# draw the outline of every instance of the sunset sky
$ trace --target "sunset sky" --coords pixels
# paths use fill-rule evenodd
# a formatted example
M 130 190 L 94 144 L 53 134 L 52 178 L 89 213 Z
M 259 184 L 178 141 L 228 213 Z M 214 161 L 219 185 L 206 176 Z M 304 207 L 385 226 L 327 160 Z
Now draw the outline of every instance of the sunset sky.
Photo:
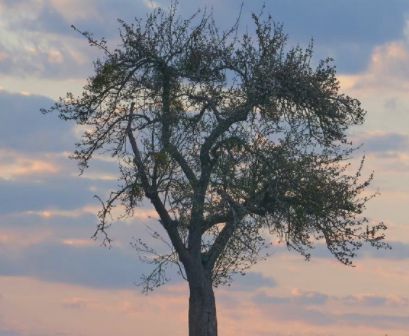
M 109 157 L 98 156 L 85 174 L 80 176 L 75 161 L 67 159 L 82 131 L 72 124 L 65 123 L 52 114 L 42 115 L 39 110 L 51 106 L 54 100 L 70 91 L 78 94 L 92 70 L 92 61 L 100 55 L 82 36 L 71 29 L 71 24 L 98 37 L 105 37 L 114 48 L 118 40 L 118 17 L 129 22 L 158 6 L 169 8 L 169 0 L 0 0 L 0 336 L 158 336 L 162 335 L 187 336 L 188 284 L 174 276 L 170 283 L 145 296 L 135 284 L 150 267 L 141 263 L 129 243 L 136 237 L 149 237 L 149 227 L 157 227 L 156 215 L 149 207 L 138 209 L 132 219 L 115 222 L 109 231 L 113 242 L 111 250 L 101 246 L 101 238 L 96 241 L 90 239 L 96 228 L 99 205 L 93 195 L 105 196 L 116 185 L 117 163 Z M 351 130 L 351 140 L 364 144 L 356 154 L 355 167 L 361 155 L 366 154 L 365 174 L 376 173 L 371 190 L 381 194 L 368 204 L 366 214 L 372 222 L 383 221 L 388 227 L 387 238 L 392 247 L 392 251 L 377 251 L 364 246 L 353 267 L 346 267 L 330 256 L 323 245 L 316 246 L 310 262 L 281 246 L 273 236 L 272 257 L 253 267 L 245 278 L 238 277 L 230 287 L 216 289 L 220 336 L 409 336 L 409 0 L 244 0 L 240 28 L 251 31 L 251 12 L 259 12 L 265 1 L 267 13 L 283 24 L 291 45 L 306 45 L 314 38 L 314 61 L 330 56 L 334 58 L 343 91 L 360 100 L 367 111 L 366 125 Z M 217 23 L 223 28 L 233 24 L 240 11 L 241 0 L 180 0 L 180 15 L 187 16 L 205 5 L 213 9 Z

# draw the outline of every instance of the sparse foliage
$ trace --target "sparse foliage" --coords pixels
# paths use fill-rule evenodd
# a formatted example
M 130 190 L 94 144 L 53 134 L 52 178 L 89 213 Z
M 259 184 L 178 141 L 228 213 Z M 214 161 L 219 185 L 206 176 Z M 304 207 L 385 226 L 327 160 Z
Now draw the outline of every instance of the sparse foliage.
M 348 127 L 363 123 L 365 113 L 357 100 L 341 93 L 332 60 L 326 59 L 312 67 L 312 43 L 306 48 L 288 48 L 283 28 L 262 15 L 253 15 L 254 33 L 239 34 L 237 24 L 227 31 L 219 31 L 210 14 L 198 12 L 186 20 L 179 17 L 174 2 L 169 12 L 157 8 L 144 19 L 137 19 L 131 25 L 121 21 L 121 42 L 119 48 L 112 51 L 105 40 L 97 40 L 90 33 L 82 32 L 91 45 L 101 49 L 104 58 L 95 61 L 95 75 L 90 78 L 80 98 L 69 94 L 50 109 L 59 111 L 61 119 L 74 121 L 86 129 L 74 155 L 83 170 L 97 152 L 102 151 L 118 158 L 122 184 L 102 206 L 97 234 L 102 232 L 107 240 L 108 215 L 116 204 L 124 204 L 127 215 L 131 215 L 142 199 L 147 198 L 156 210 L 169 239 L 169 254 L 159 255 L 146 243 L 136 239 L 133 246 L 157 266 L 152 274 L 146 276 L 145 289 L 150 290 L 165 281 L 164 267 L 169 263 L 176 263 L 189 283 L 190 291 L 189 327 L 191 335 L 217 335 L 215 302 L 212 287 L 228 282 L 232 273 L 243 272 L 258 260 L 272 235 L 277 237 L 307 258 L 315 240 L 324 242 L 332 254 L 343 263 L 349 265 L 357 250 L 366 242 L 378 248 L 385 247 L 382 223 L 372 226 L 362 214 L 369 197 L 365 192 L 372 178 L 361 180 L 362 164 L 356 174 L 349 175 L 347 161 L 355 149 L 347 138 Z M 153 238 L 168 241 L 153 231 Z

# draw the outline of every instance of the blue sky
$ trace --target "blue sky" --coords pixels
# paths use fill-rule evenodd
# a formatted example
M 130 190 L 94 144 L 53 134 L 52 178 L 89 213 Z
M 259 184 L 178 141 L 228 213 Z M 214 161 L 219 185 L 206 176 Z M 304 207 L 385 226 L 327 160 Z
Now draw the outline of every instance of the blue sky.
M 75 162 L 68 158 L 82 130 L 72 124 L 63 122 L 54 115 L 42 115 L 39 110 L 50 106 L 55 99 L 69 91 L 79 93 L 92 69 L 92 61 L 99 55 L 81 36 L 70 28 L 72 24 L 99 37 L 106 37 L 111 46 L 116 46 L 118 35 L 117 17 L 128 21 L 142 16 L 157 6 L 168 7 L 170 1 L 106 0 L 0 0 L 0 334 L 22 336 L 47 335 L 161 335 L 172 330 L 172 335 L 187 335 L 187 286 L 174 275 L 170 284 L 145 297 L 134 284 L 149 266 L 141 263 L 129 243 L 136 237 L 149 237 L 149 227 L 156 227 L 155 213 L 147 206 L 139 209 L 133 218 L 116 221 L 109 232 L 114 240 L 111 250 L 100 246 L 102 241 L 89 239 L 96 229 L 98 205 L 93 194 L 105 195 L 116 183 L 116 161 L 100 155 L 84 175 L 79 176 Z M 352 130 L 351 137 L 357 143 L 365 143 L 359 153 L 366 155 L 366 174 L 375 171 L 375 181 L 371 191 L 381 192 L 368 206 L 367 215 L 373 221 L 383 220 L 389 227 L 388 238 L 394 248 L 389 252 L 379 252 L 364 248 L 354 268 L 346 267 L 329 257 L 324 246 L 319 245 L 313 253 L 313 260 L 307 264 L 301 256 L 289 252 L 275 241 L 272 257 L 254 267 L 248 277 L 235 279 L 231 287 L 217 289 L 220 334 L 267 336 L 302 335 L 367 336 L 383 335 L 406 336 L 409 329 L 409 228 L 407 210 L 409 195 L 409 2 L 405 0 L 309 0 L 266 0 L 264 11 L 283 24 L 291 45 L 306 45 L 312 37 L 315 45 L 315 61 L 327 56 L 335 58 L 342 91 L 361 100 L 368 113 L 366 125 Z M 231 25 L 240 11 L 241 1 L 194 1 L 180 0 L 180 15 L 188 15 L 205 5 L 213 9 L 217 24 L 224 28 Z M 240 30 L 251 29 L 251 12 L 261 10 L 263 1 L 243 1 Z M 156 323 L 159 314 L 162 323 Z

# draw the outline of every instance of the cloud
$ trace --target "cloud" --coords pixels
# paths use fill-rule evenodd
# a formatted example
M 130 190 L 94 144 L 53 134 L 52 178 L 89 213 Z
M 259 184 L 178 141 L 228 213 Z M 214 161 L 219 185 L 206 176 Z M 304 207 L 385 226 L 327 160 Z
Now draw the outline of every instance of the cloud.
M 60 152 L 73 149 L 75 140 L 74 135 L 71 129 L 72 126 L 58 119 L 56 115 L 43 115 L 39 112 L 41 108 L 46 108 L 52 105 L 53 101 L 48 98 L 41 96 L 30 96 L 19 94 L 14 94 L 3 91 L 0 91 L 1 120 L 0 127 L 0 147 L 31 153 L 46 152 Z
M 367 259 L 373 259 L 396 260 L 404 260 L 409 259 L 409 243 L 402 242 L 396 241 L 388 241 L 388 243 L 393 248 L 390 250 L 376 249 L 367 244 L 362 247 L 357 253 L 357 257 L 354 263 L 359 265 L 360 261 Z M 317 244 L 315 248 L 312 251 L 312 258 L 325 258 L 334 259 L 324 244 Z
M 7 276 L 30 276 L 50 282 L 58 282 L 76 284 L 96 288 L 134 288 L 142 274 L 149 274 L 152 270 L 152 266 L 141 262 L 137 252 L 128 244 L 133 237 L 137 237 L 149 242 L 152 247 L 159 251 L 168 247 L 157 241 L 152 241 L 149 232 L 158 231 L 166 235 L 158 226 L 157 220 L 152 219 L 150 224 L 154 227 L 147 233 L 146 224 L 151 220 L 144 216 L 133 218 L 128 223 L 114 222 L 109 232 L 110 236 L 113 240 L 111 249 L 100 247 L 101 240 L 94 241 L 89 238 L 95 231 L 97 220 L 95 215 L 98 209 L 95 205 L 88 205 L 81 208 L 70 210 L 28 211 L 0 216 L 0 275 Z M 169 267 L 168 278 L 180 282 L 180 277 L 176 273 L 176 268 Z M 152 210 L 146 208 L 147 214 Z
M 404 307 L 409 306 L 409 299 L 406 297 L 389 295 L 371 294 L 358 294 L 343 296 L 328 295 L 317 291 L 304 291 L 297 288 L 291 290 L 291 297 L 279 297 L 281 298 L 265 296 L 264 302 L 289 303 L 292 303 L 304 305 L 315 305 L 320 306 L 335 303 L 347 307 L 366 306 L 374 308 L 375 307 L 381 308 L 386 306 L 395 307 L 399 306 Z M 257 296 L 255 298 L 257 301 Z
M 341 77 L 341 83 L 343 83 L 343 88 L 349 92 L 353 91 L 359 94 L 367 94 L 382 93 L 382 95 L 391 94 L 396 95 L 405 92 L 409 89 L 409 43 L 401 39 L 384 43 L 376 46 L 372 52 L 367 68 L 355 75 L 345 76 Z M 387 102 L 392 102 L 389 96 Z
M 47 5 L 64 17 L 66 22 L 76 25 L 79 29 L 91 32 L 97 36 L 103 36 L 110 39 L 118 37 L 118 25 L 117 18 L 130 22 L 136 17 L 143 17 L 145 13 L 159 5 L 156 1 L 152 1 L 153 7 L 149 5 L 150 1 L 141 0 L 137 1 L 131 0 L 122 0 L 119 7 L 117 1 L 109 0 L 90 0 L 86 2 L 79 0 L 51 0 Z
M 386 240 L 387 242 L 392 248 L 391 250 L 387 249 L 378 249 L 374 248 L 368 244 L 364 244 L 357 252 L 357 256 L 354 263 L 359 265 L 360 261 L 367 259 L 375 259 L 398 260 L 404 260 L 409 259 L 409 243 L 400 241 L 394 241 Z M 331 259 L 335 261 L 335 257 L 331 254 L 326 245 L 326 244 L 321 241 L 317 241 L 314 246 L 310 251 L 312 258 L 320 258 Z M 290 254 L 295 255 L 299 255 L 298 253 L 292 250 L 288 250 L 284 244 L 278 244 L 274 246 L 273 254 L 278 256 Z
M 88 239 L 80 239 L 76 238 L 78 239 L 63 239 L 61 244 L 69 246 L 82 248 L 83 247 L 88 247 L 95 246 L 95 244 L 92 240 Z
M 273 288 L 277 286 L 276 282 L 273 278 L 265 276 L 261 273 L 257 272 L 248 272 L 243 276 L 239 275 L 235 276 L 231 285 L 231 289 L 235 290 L 244 291 L 253 291 L 264 287 Z
M 0 332 L 2 336 L 23 336 L 22 334 L 14 330 L 4 329 L 4 328 L 0 326 Z
M 339 324 L 346 324 L 358 326 L 362 326 L 370 325 L 374 327 L 383 328 L 397 329 L 404 328 L 409 328 L 409 321 L 407 316 L 394 315 L 380 314 L 361 314 L 357 313 L 353 314 L 349 314 L 345 314 L 333 315 L 337 320 Z
M 398 152 L 402 153 L 405 152 L 409 153 L 409 135 L 400 133 L 377 131 L 371 131 L 373 132 L 360 133 L 359 137 L 354 141 L 357 143 L 363 143 L 362 150 L 367 153 L 373 153 L 379 155 L 384 155 L 385 153 Z
M 91 65 L 90 58 L 94 58 L 96 50 L 92 50 L 87 44 L 85 39 L 70 28 L 72 22 L 68 22 L 63 15 L 52 6 L 49 1 L 43 0 L 32 1 L 32 0 L 9 3 L 2 3 L 0 14 L 1 23 L 0 28 L 0 51 L 2 55 L 0 63 L 0 75 L 11 75 L 23 78 L 34 76 L 41 78 L 57 78 L 62 79 L 83 77 L 89 72 Z
M 63 300 L 62 305 L 67 308 L 72 309 L 82 309 L 89 305 L 90 303 L 90 301 L 88 299 L 79 297 L 71 297 Z
M 291 291 L 291 296 L 285 297 L 271 296 L 265 293 L 260 293 L 253 296 L 254 303 L 267 304 L 284 304 L 307 305 L 322 305 L 328 302 L 329 296 L 325 294 L 315 291 L 303 291 L 299 289 L 295 288 Z
M 58 282 L 74 284 L 95 288 L 135 288 L 135 283 L 138 279 L 141 273 L 148 270 L 147 266 L 139 263 L 136 253 L 128 253 L 118 247 L 109 249 L 98 246 L 96 243 L 92 245 L 80 245 L 48 243 L 44 242 L 41 244 L 33 245 L 16 251 L 0 246 L 1 251 L 0 262 L 0 275 L 5 276 L 29 276 L 51 282 Z
M 359 158 L 365 154 L 366 160 L 364 167 L 365 171 L 364 176 L 368 176 L 372 170 L 375 172 L 375 179 L 372 188 L 376 185 L 380 190 L 382 199 L 384 192 L 390 191 L 392 186 L 405 193 L 405 181 L 409 176 L 407 175 L 409 167 L 409 135 L 405 132 L 377 130 L 375 131 L 363 131 L 355 134 L 351 139 L 355 145 L 361 144 L 359 150 L 355 153 L 355 157 Z M 397 112 L 392 112 L 384 111 L 384 114 L 392 114 Z M 392 218 L 386 218 L 389 220 Z
M 92 32 L 97 37 L 106 37 L 115 47 L 118 39 L 118 17 L 132 23 L 134 17 L 144 17 L 146 13 L 159 6 L 169 7 L 170 1 L 144 1 L 122 0 L 120 7 L 114 0 L 90 0 L 86 2 L 78 0 L 41 0 L 31 1 L 2 2 L 0 33 L 0 51 L 3 56 L 0 65 L 0 73 L 26 77 L 32 75 L 42 78 L 81 78 L 89 74 L 92 60 L 101 54 L 94 48 L 89 48 L 85 39 L 71 30 L 69 25 L 74 24 L 81 30 Z M 317 41 L 317 57 L 335 56 L 339 70 L 349 73 L 364 69 L 374 46 L 402 37 L 402 28 L 405 23 L 403 13 L 409 9 L 407 2 L 398 0 L 391 6 L 381 1 L 362 1 L 358 3 L 338 0 L 323 5 L 321 1 L 315 0 L 306 3 L 275 0 L 267 3 L 265 12 L 272 13 L 274 19 L 284 23 L 294 45 L 297 41 L 304 44 L 313 36 Z M 198 1 L 194 2 L 183 0 L 178 7 L 181 15 L 187 17 L 200 7 L 207 6 L 213 8 L 217 23 L 226 28 L 235 22 L 234 14 L 230 19 L 225 13 L 240 13 L 240 3 L 232 1 L 219 2 Z M 259 12 L 263 4 L 262 0 L 244 4 L 241 27 L 251 26 L 250 12 Z M 300 12 L 304 14 L 294 17 L 294 12 Z M 371 11 L 371 15 L 366 15 L 367 11 Z
M 259 294 L 253 297 L 254 302 L 262 314 L 269 316 L 276 321 L 280 321 L 288 323 L 288 321 L 297 322 L 302 322 L 318 326 L 328 326 L 336 323 L 336 318 L 330 314 L 328 314 L 299 303 L 292 298 L 282 297 L 267 297 L 269 296 Z
M 14 250 L 24 249 L 31 246 L 40 244 L 46 241 L 49 241 L 52 236 L 51 231 L 39 229 L 34 232 L 30 232 L 26 230 L 22 230 L 21 228 L 5 229 L 3 226 L 0 232 L 0 246 Z
M 159 8 L 160 6 L 161 5 L 157 2 L 152 0 L 145 0 L 144 3 L 145 7 L 152 10 L 153 9 Z
M 7 293 L 7 305 L 0 305 L 0 326 L 0 335 L 2 330 L 7 330 L 20 336 L 108 336 L 118 334 L 122 336 L 139 335 L 149 335 L 156 336 L 163 335 L 170 331 L 175 335 L 183 335 L 186 328 L 186 305 L 187 301 L 186 292 L 182 295 L 162 298 L 159 292 L 145 297 L 133 289 L 126 290 L 120 289 L 112 290 L 87 288 L 58 283 L 48 283 L 31 278 L 17 277 L 0 277 L 1 288 Z M 158 315 L 162 316 L 158 324 Z
M 52 6 L 50 6 L 48 1 L 39 1 L 28 0 L 24 1 L 15 1 L 11 2 L 6 5 L 3 5 L 3 13 L 11 16 L 5 16 L 7 26 L 14 31 L 25 31 L 51 33 L 66 33 L 69 23 L 65 19 L 63 15 Z
M 50 63 L 54 63 L 59 64 L 63 63 L 64 59 L 64 57 L 60 50 L 54 49 L 52 49 L 48 51 L 48 60 Z
M 292 290 L 292 293 L 294 300 L 297 304 L 312 305 L 318 305 L 326 303 L 328 300 L 328 295 L 323 294 L 319 292 L 313 291 L 306 291 L 306 292 L 296 288 Z
M 393 242 L 389 242 L 392 248 L 391 250 L 385 251 L 375 249 L 367 247 L 362 249 L 361 252 L 362 256 L 368 258 L 382 259 L 395 260 L 405 260 L 409 259 L 409 243 L 399 242 L 398 240 Z
M 55 209 L 36 211 L 27 211 L 22 213 L 24 214 L 38 216 L 44 219 L 53 219 L 57 217 L 61 217 L 74 218 L 83 217 L 84 215 L 93 214 L 97 214 L 100 209 L 100 208 L 96 206 L 87 205 L 85 206 L 77 209 L 73 209 L 65 210 Z
M 334 57 L 338 70 L 344 73 L 353 73 L 362 71 L 367 67 L 370 56 L 374 47 L 402 37 L 402 30 L 405 24 L 405 14 L 409 9 L 409 4 L 404 0 L 393 0 L 393 5 L 380 0 L 363 0 L 358 2 L 351 0 L 335 0 L 328 2 L 323 2 L 319 0 L 313 0 L 306 2 L 298 1 L 274 0 L 266 2 L 265 13 L 273 15 L 273 19 L 284 24 L 285 31 L 288 32 L 292 44 L 298 43 L 305 44 L 313 37 L 315 44 L 316 58 Z M 239 10 L 240 2 L 231 0 L 223 2 L 216 2 L 212 4 L 216 9 L 217 22 L 226 22 L 225 13 L 228 11 L 235 12 L 232 8 Z M 243 27 L 251 26 L 246 14 L 252 12 L 259 13 L 264 1 L 252 1 L 244 4 L 244 13 L 242 23 Z M 294 13 L 302 13 L 302 15 L 294 15 Z
M 55 176 L 51 175 L 41 180 L 23 180 L 9 181 L 0 179 L 0 188 L 2 191 L 0 195 L 0 214 L 28 211 L 44 211 L 44 209 L 50 209 L 55 208 L 64 210 L 75 209 L 79 208 L 90 202 L 94 193 L 90 192 L 90 188 L 93 184 L 92 182 L 76 177 Z M 102 181 L 98 184 L 102 187 Z
M 0 234 L 5 236 L 0 239 L 3 244 L 11 246 L 29 245 L 46 241 L 50 241 L 59 242 L 65 239 L 86 239 L 94 233 L 98 221 L 95 213 L 91 213 L 83 212 L 82 215 L 64 216 L 55 216 L 55 212 L 60 212 L 61 210 L 50 210 L 28 211 L 24 211 L 17 212 L 7 212 L 0 215 Z M 134 226 L 130 226 L 128 231 L 127 229 L 123 234 L 130 234 Z M 129 227 L 122 224 L 118 223 L 118 229 L 123 227 L 126 229 Z M 116 234 L 117 229 L 113 229 L 116 238 L 123 235 Z M 79 212 L 83 209 L 73 209 L 73 212 Z M 63 210 L 65 212 L 69 213 L 69 210 Z M 52 215 L 48 215 L 52 211 Z
M 361 82 L 357 83 L 356 88 L 360 88 L 369 86 L 374 87 L 387 87 L 389 90 L 394 89 L 403 90 L 407 88 L 407 84 L 409 73 L 409 54 L 408 45 L 402 41 L 394 41 L 378 46 L 374 51 L 372 55 L 370 64 L 366 75 Z M 404 87 L 401 86 L 405 83 Z
M 0 176 L 6 180 L 29 176 L 34 177 L 39 175 L 54 174 L 58 173 L 59 167 L 53 163 L 45 160 L 38 159 L 26 157 L 20 155 L 14 151 L 4 150 L 0 149 Z
M 407 79 L 407 75 L 409 74 L 409 66 L 408 62 L 409 58 L 408 47 L 405 42 L 397 41 L 393 41 L 377 47 L 374 51 L 372 56 L 369 70 L 374 73 L 380 74 L 387 73 L 396 78 Z
M 265 293 L 258 293 L 252 297 L 255 307 L 258 307 L 263 313 L 273 317 L 277 321 L 284 321 L 303 322 L 309 325 L 320 326 L 338 326 L 351 325 L 359 327 L 364 327 L 370 325 L 374 328 L 382 328 L 399 329 L 409 327 L 409 321 L 406 316 L 399 314 L 408 307 L 408 298 L 367 294 L 361 294 L 344 297 L 338 296 L 331 296 L 320 292 L 312 291 L 303 291 L 299 289 L 293 289 L 290 296 L 275 296 Z M 386 307 L 390 307 L 387 313 L 378 313 Z M 364 309 L 368 310 L 365 314 L 360 312 Z
M 391 296 L 386 296 L 370 294 L 359 294 L 357 295 L 352 295 L 342 298 L 338 298 L 338 301 L 345 305 L 350 306 L 354 306 L 358 305 L 371 307 L 390 306 L 395 307 L 399 306 L 401 307 L 405 307 L 409 306 L 409 299 L 405 297 Z

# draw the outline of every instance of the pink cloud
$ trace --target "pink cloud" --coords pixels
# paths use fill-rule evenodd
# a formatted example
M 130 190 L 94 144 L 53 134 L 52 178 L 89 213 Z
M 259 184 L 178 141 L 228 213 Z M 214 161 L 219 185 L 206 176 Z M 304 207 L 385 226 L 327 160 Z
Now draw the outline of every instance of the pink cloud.
M 89 239 L 78 239 L 72 238 L 74 239 L 63 239 L 62 242 L 63 245 L 67 245 L 73 247 L 84 247 L 95 246 L 95 242 L 93 240 Z
M 13 230 L 7 229 L 9 230 L 0 230 L 0 247 L 5 247 L 18 250 L 19 249 L 29 247 L 34 245 L 38 245 L 53 238 L 53 233 L 49 230 L 39 230 L 35 232 L 30 232 L 17 228 Z
M 6 322 L 4 327 L 8 329 L 41 334 L 46 336 L 61 333 L 89 336 L 110 336 L 117 333 L 123 336 L 138 334 L 156 336 L 167 334 L 182 336 L 187 335 L 187 288 L 185 284 L 170 285 L 147 296 L 141 294 L 135 290 L 105 290 L 86 288 L 79 286 L 38 281 L 31 278 L 15 277 L 0 277 L 0 285 L 3 295 L 0 311 Z M 348 297 L 331 296 L 322 305 L 313 309 L 299 303 L 299 298 L 306 298 L 310 299 L 323 293 L 294 289 L 281 297 L 288 298 L 287 303 L 278 304 L 268 303 L 269 293 L 264 304 L 252 300 L 253 293 L 241 292 L 234 305 L 228 303 L 229 297 L 234 297 L 235 293 L 227 289 L 217 290 L 220 334 L 228 336 L 245 336 L 249 335 L 260 336 L 275 335 L 326 336 L 330 334 L 336 336 L 378 336 L 387 331 L 397 336 L 406 336 L 403 319 L 398 318 L 408 309 L 406 298 L 398 296 L 381 296 L 373 294 L 358 294 Z M 388 304 L 379 306 L 377 311 L 367 311 L 367 315 L 357 312 L 352 312 L 351 307 L 359 309 L 380 298 Z M 368 320 L 373 316 L 384 320 L 369 328 Z
M 15 179 L 19 177 L 37 175 L 51 174 L 55 174 L 59 172 L 59 167 L 55 163 L 45 159 L 39 159 L 35 158 L 25 155 L 19 153 L 11 150 L 0 149 L 0 177 L 7 179 Z
M 1 314 L 5 322 L 3 327 L 29 334 L 54 335 L 61 333 L 73 335 L 95 336 L 128 335 L 165 335 L 171 330 L 173 335 L 185 335 L 187 329 L 186 324 L 186 296 L 181 297 L 175 296 L 162 298 L 158 295 L 145 296 L 134 290 L 125 291 L 111 290 L 97 290 L 75 286 L 42 282 L 30 278 L 12 277 L 0 277 L 0 282 L 3 293 L 6 293 L 0 309 Z
M 62 305 L 65 307 L 73 309 L 81 309 L 87 307 L 92 301 L 88 299 L 80 297 L 70 297 L 68 298 L 67 298 L 62 301 Z
M 86 205 L 82 207 L 77 209 L 64 210 L 60 209 L 48 209 L 40 210 L 32 211 L 34 210 L 25 211 L 22 215 L 37 216 L 43 219 L 50 219 L 58 217 L 73 218 L 77 218 L 81 217 L 85 215 L 96 215 L 100 209 L 100 207 L 95 205 Z
M 409 87 L 409 46 L 407 42 L 400 40 L 386 43 L 375 48 L 372 54 L 368 68 L 362 73 L 355 75 L 344 75 L 339 77 L 343 90 L 349 92 L 353 91 L 362 95 L 376 92 L 381 90 L 384 95 L 385 92 L 394 93 L 403 93 L 408 91 Z
M 48 51 L 48 60 L 51 64 L 52 63 L 60 64 L 64 62 L 64 57 L 62 53 L 58 50 L 54 49 L 52 49 Z

